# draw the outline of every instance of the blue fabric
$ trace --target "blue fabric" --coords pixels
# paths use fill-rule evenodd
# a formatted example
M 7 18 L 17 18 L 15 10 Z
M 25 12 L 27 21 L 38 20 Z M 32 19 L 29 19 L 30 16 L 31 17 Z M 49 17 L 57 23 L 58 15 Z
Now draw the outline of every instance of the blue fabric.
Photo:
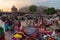
M 29 35 L 33 34 L 36 30 L 36 28 L 26 27 L 26 34 Z
M 59 36 L 56 40 L 60 40 Z
M 5 23 L 5 30 L 6 30 L 10 29 L 9 28 L 8 29 L 9 25 L 8 23 Z

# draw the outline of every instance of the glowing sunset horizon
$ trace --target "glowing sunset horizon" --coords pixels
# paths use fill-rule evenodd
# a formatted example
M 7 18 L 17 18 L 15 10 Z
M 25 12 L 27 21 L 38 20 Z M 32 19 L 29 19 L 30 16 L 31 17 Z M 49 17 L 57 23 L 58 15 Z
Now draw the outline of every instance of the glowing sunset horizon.
M 35 5 L 42 6 L 46 6 L 51 7 L 60 8 L 60 4 L 59 6 L 60 2 L 60 0 L 0 0 L 0 9 L 4 11 L 11 11 L 11 7 L 14 5 L 18 8 L 20 8 L 26 6 Z

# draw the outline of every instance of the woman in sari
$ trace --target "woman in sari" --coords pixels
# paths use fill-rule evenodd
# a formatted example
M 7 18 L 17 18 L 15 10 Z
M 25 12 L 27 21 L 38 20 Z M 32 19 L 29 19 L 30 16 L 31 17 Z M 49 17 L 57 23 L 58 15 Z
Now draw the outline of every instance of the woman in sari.
M 0 40 L 5 40 L 5 36 L 3 28 L 0 26 Z
M 6 19 L 5 24 L 5 31 L 8 31 L 9 29 L 9 25 Z

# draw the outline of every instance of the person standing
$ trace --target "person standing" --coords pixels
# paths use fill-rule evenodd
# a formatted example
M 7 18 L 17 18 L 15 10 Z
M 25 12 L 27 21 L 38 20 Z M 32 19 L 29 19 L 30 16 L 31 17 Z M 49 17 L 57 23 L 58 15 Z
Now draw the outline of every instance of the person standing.
M 18 20 L 14 19 L 14 32 L 18 32 L 19 31 Z
M 9 29 L 9 24 L 7 19 L 5 22 L 5 31 L 8 31 Z
M 56 37 L 53 38 L 56 40 L 60 40 L 60 29 L 57 29 L 56 32 Z
M 1 16 L 0 19 L 0 27 L 1 25 L 4 30 L 5 33 L 5 28 L 4 24 L 6 24 L 1 20 Z
M 58 26 L 60 29 L 60 18 L 58 21 Z

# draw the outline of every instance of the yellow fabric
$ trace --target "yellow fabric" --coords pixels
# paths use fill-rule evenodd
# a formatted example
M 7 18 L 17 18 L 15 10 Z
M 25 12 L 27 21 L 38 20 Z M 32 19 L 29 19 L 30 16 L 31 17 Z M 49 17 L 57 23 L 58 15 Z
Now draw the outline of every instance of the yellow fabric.
M 22 38 L 22 35 L 18 34 L 15 34 L 14 37 L 17 38 Z
M 54 30 L 50 29 L 51 32 Z
M 54 29 L 51 28 L 47 29 L 47 31 L 52 32 L 53 30 Z

